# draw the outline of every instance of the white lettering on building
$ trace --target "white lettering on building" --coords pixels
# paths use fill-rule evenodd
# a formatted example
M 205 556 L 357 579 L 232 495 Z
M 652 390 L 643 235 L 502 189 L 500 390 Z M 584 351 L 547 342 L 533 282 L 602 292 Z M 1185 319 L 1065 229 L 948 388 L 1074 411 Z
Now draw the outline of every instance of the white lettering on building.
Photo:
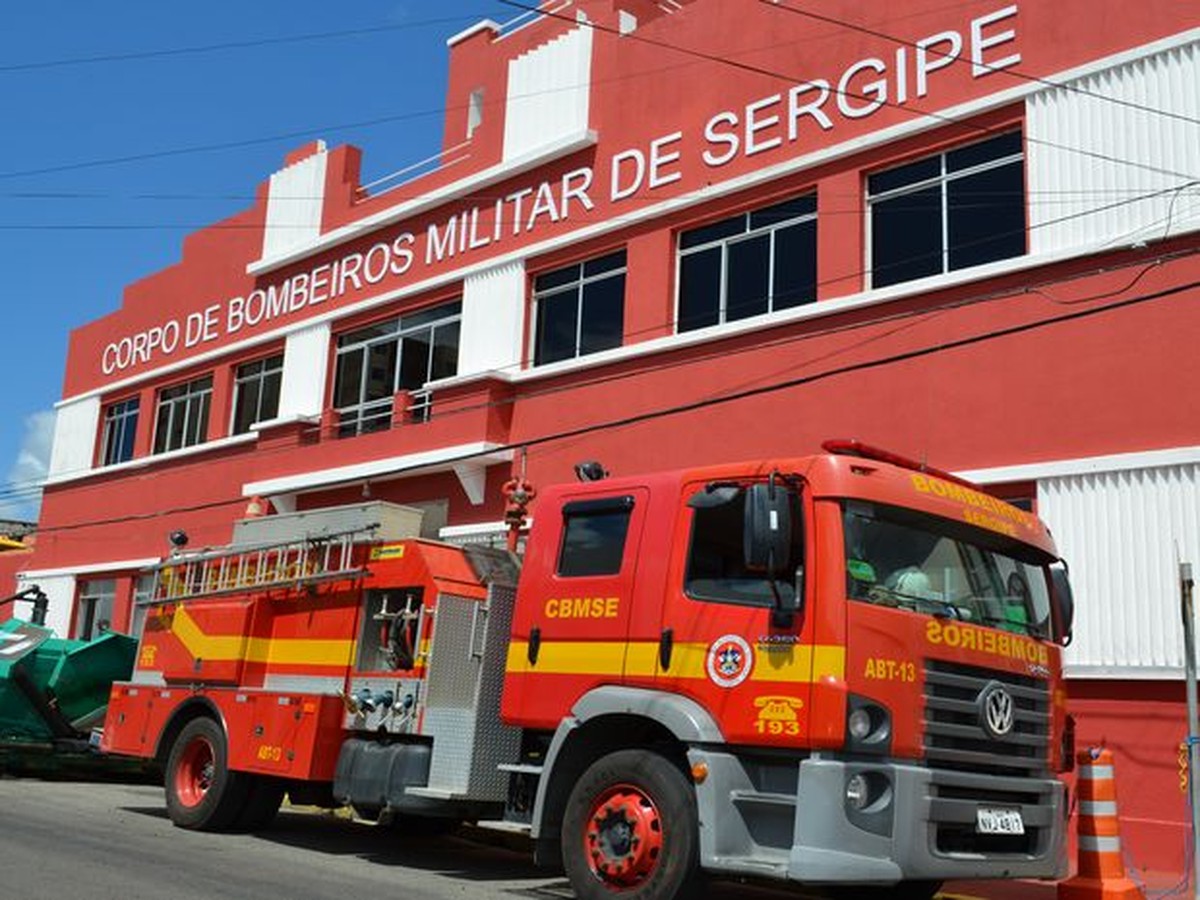
M 864 120 L 886 105 L 902 105 L 931 94 L 953 64 L 968 65 L 971 79 L 982 78 L 1021 63 L 1021 53 L 1015 52 L 1017 5 L 1012 4 L 971 19 L 965 30 L 944 29 L 893 50 L 886 56 L 866 56 L 825 77 L 812 77 L 783 91 L 749 100 L 740 107 L 713 112 L 693 142 L 679 129 L 615 153 L 607 160 L 608 200 L 613 204 L 681 182 L 693 156 L 708 168 L 720 168 L 738 159 L 774 153 L 836 129 L 838 121 Z M 190 349 L 251 328 L 279 325 L 313 307 L 358 295 L 391 279 L 408 275 L 419 258 L 427 268 L 560 223 L 597 209 L 591 194 L 604 169 L 586 164 L 551 180 L 521 187 L 486 203 L 458 209 L 446 217 L 429 223 L 419 235 L 408 230 L 275 282 L 115 340 L 103 348 L 99 365 L 105 377 L 148 365 L 183 348 Z

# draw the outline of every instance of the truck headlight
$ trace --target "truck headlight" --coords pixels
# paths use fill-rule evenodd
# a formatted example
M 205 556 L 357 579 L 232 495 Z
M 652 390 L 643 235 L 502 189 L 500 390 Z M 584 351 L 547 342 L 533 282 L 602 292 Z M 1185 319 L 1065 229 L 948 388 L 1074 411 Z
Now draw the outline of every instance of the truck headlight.
M 846 750 L 852 753 L 868 753 L 874 755 L 886 755 L 890 753 L 892 734 L 890 713 L 886 707 L 870 699 L 852 694 L 848 699 L 846 722 Z
M 850 736 L 857 741 L 863 741 L 868 737 L 871 731 L 871 717 L 868 711 L 864 708 L 860 707 L 851 711 L 848 717 L 847 725 Z

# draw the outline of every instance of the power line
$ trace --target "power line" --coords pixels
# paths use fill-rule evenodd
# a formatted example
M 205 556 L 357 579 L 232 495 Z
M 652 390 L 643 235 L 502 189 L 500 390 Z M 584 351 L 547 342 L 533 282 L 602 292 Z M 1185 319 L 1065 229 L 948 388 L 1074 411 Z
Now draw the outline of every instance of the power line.
M 1156 196 L 1183 193 L 1190 195 L 1200 192 L 1200 180 L 1149 191 L 1111 190 L 1107 189 L 1041 192 L 974 192 L 970 195 L 975 202 L 955 202 L 954 211 L 968 211 L 974 209 L 994 209 L 996 200 L 1012 199 L 1018 197 L 1041 196 L 1047 199 L 1033 199 L 1025 204 L 1026 208 L 1061 206 L 1099 197 L 1130 195 L 1131 199 L 1116 202 L 1121 206 L 1126 202 L 1139 202 Z M 226 231 L 262 231 L 263 223 L 251 222 L 242 223 L 223 221 L 209 224 L 201 223 L 153 221 L 138 223 L 100 222 L 77 222 L 0 222 L 0 230 L 41 231 L 104 231 L 179 230 L 215 232 Z M 844 209 L 825 209 L 823 216 L 854 216 L 865 219 L 868 209 L 856 207 Z M 894 211 L 923 210 L 927 208 L 917 203 L 910 207 L 898 204 L 892 199 L 888 208 Z M 472 194 L 473 201 L 486 203 L 504 199 L 504 195 Z M 635 219 L 638 213 L 610 216 L 604 221 L 619 223 Z M 290 228 L 309 230 L 309 225 L 290 225 L 272 224 L 272 229 L 286 230 Z M 635 202 L 656 203 L 660 201 L 654 197 L 637 197 L 628 199 Z M 1089 215 L 1094 210 L 1086 210 L 1078 215 Z M 858 195 L 842 194 L 845 198 Z M 899 190 L 897 197 L 907 192 Z
M 1014 66 L 995 67 L 985 63 L 970 61 L 991 73 L 1003 72 L 1021 80 L 1085 96 L 1116 105 L 1200 126 L 1200 119 L 1170 110 L 1166 110 L 1095 92 L 1066 83 L 1056 81 L 1024 72 Z M 788 6 L 780 0 L 759 0 L 760 4 L 782 11 L 878 38 L 914 49 L 920 49 L 917 42 L 902 38 L 856 23 L 804 9 Z M 953 63 L 964 64 L 969 61 L 959 56 L 952 59 Z
M 724 351 L 714 350 L 707 354 L 680 362 L 648 367 L 615 375 L 599 375 L 581 382 L 576 381 L 567 386 L 522 392 L 505 401 L 471 405 L 456 409 L 454 413 L 467 413 L 502 405 L 509 405 L 520 400 L 531 399 L 568 390 L 591 386 L 680 366 L 701 362 L 713 355 L 722 355 Z M 1128 204 L 1150 198 L 1164 192 L 1153 192 L 1127 200 L 1119 201 L 1104 207 L 1073 214 L 1025 228 L 1023 233 L 1029 233 L 1036 227 L 1058 225 L 1083 216 L 1114 210 Z M 996 292 L 973 295 L 953 303 L 921 310 L 921 315 L 956 307 L 964 304 L 991 300 L 1011 296 L 1015 293 L 1013 289 L 1006 288 Z M 854 325 L 847 327 L 836 327 L 812 330 L 776 341 L 765 343 L 759 346 L 773 346 L 778 344 L 806 340 L 860 327 Z M 1026 285 L 1023 291 L 1037 293 L 1052 302 L 1058 302 L 1043 292 L 1040 288 L 1059 282 L 1059 278 L 1051 278 Z M 649 333 L 658 332 L 676 320 L 670 319 L 624 335 L 633 338 Z M 853 273 L 847 273 L 825 281 L 817 282 L 816 288 L 852 277 L 862 277 L 870 274 L 872 270 L 865 268 Z M 530 361 L 525 359 L 517 363 L 491 370 L 495 375 L 509 371 L 521 371 Z M 876 318 L 865 324 L 885 323 L 895 318 L 908 318 L 907 312 L 897 317 Z M 1200 251 L 1196 250 L 1168 255 L 1165 259 L 1169 261 Z M 1113 267 L 1103 266 L 1088 274 L 1100 274 L 1113 271 Z M 68 473 L 58 475 L 80 475 L 97 470 L 81 469 Z M 767 329 L 790 323 L 778 323 L 764 322 L 761 327 Z M 39 489 L 40 482 L 32 482 L 28 490 L 35 491 Z M 1125 268 L 1138 263 L 1127 263 L 1115 268 Z M 4 499 L 5 489 L 0 487 L 0 499 Z M 994 239 L 1001 233 L 973 243 Z M 914 262 L 917 257 L 910 257 L 905 261 Z M 13 487 L 11 482 L 8 490 L 22 490 Z M 677 332 L 677 336 L 684 335 L 689 332 Z M 1136 284 L 1136 278 L 1127 289 Z M 1145 227 L 1152 227 L 1155 222 Z
M 1010 337 L 1163 299 L 1200 287 L 1200 279 L 1153 292 L 1086 309 L 1074 309 L 1060 315 L 967 336 L 953 340 L 826 369 L 822 371 L 728 392 L 699 400 L 681 403 L 536 436 L 487 450 L 468 453 L 443 461 L 447 464 L 467 462 L 505 451 L 514 451 L 642 424 L 647 422 L 711 408 L 784 391 L 826 380 L 964 348 L 988 341 Z M 167 514 L 191 512 L 243 503 L 246 498 L 239 496 L 184 507 L 161 509 L 154 512 L 73 523 L 39 529 L 39 535 L 62 533 L 86 528 L 159 518 Z M 387 473 L 393 478 L 422 467 L 413 466 Z
M 1009 287 L 963 297 L 931 307 L 914 310 L 903 310 L 888 316 L 872 318 L 868 321 L 828 326 L 778 338 L 758 344 L 757 348 L 784 346 L 853 331 L 866 327 L 926 317 L 973 304 L 1007 299 L 1027 293 L 1034 293 L 1057 305 L 1072 305 L 1107 298 L 1112 292 L 1070 301 L 1058 301 L 1043 290 L 1050 285 L 1063 283 L 1063 279 L 1055 277 L 1015 287 Z M 538 387 L 515 393 L 511 398 L 457 408 L 451 414 L 466 414 L 566 392 L 688 366 L 723 356 L 727 351 L 716 348 L 684 360 L 666 362 L 617 373 L 606 373 L 560 386 Z M 1200 253 L 1200 248 L 1190 248 L 1159 257 L 1149 262 L 1133 262 L 1097 267 L 1087 272 L 1075 273 L 1068 280 L 1092 277 L 1139 266 L 1142 270 L 1123 290 L 1129 290 L 1150 270 L 1160 265 Z M 80 470 L 70 474 L 99 473 L 103 470 Z M 767 323 L 762 328 L 780 327 Z M 272 453 L 259 449 L 255 454 Z M 393 423 L 392 428 L 408 427 Z
M 213 44 L 128 52 L 0 65 L 0 74 L 104 63 L 122 62 L 202 54 L 231 50 L 239 50 L 378 34 L 461 22 L 473 16 L 459 16 L 361 28 L 217 43 Z
M 724 56 L 646 37 L 635 32 L 623 34 L 617 29 L 590 21 L 580 22 L 559 12 L 541 11 L 544 16 L 617 36 L 625 40 L 632 40 L 662 49 L 666 49 L 750 73 L 791 82 L 795 81 L 794 77 L 776 70 L 744 62 Z M 829 91 L 840 96 L 877 104 L 904 112 L 908 115 L 924 117 L 976 131 L 986 135 L 993 135 L 1004 130 L 1008 125 L 990 126 L 982 125 L 966 117 L 956 117 L 904 103 L 873 97 L 829 85 Z M 1183 173 L 1076 147 L 1026 135 L 1027 142 L 1111 163 L 1187 180 L 1198 178 L 1197 173 Z M 529 11 L 534 11 L 538 8 L 516 0 L 497 0 L 502 4 Z

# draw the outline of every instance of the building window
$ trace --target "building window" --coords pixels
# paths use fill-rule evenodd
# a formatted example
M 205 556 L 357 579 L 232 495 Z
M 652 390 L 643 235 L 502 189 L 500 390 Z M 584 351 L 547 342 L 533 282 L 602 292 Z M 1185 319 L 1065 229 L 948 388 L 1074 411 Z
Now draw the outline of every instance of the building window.
M 809 194 L 774 205 L 734 216 L 681 234 L 679 240 L 679 284 L 678 331 L 683 332 L 797 306 L 816 300 L 816 196 Z
M 206 439 L 213 384 L 211 375 L 159 392 L 154 447 L 155 454 L 200 444 Z
M 111 629 L 114 607 L 116 583 L 114 579 L 80 581 L 75 626 L 75 637 L 80 640 L 90 640 L 107 632 Z
M 469 96 L 466 137 L 469 141 L 475 132 L 482 123 L 484 115 L 484 91 L 481 87 L 472 91 Z
M 253 424 L 275 418 L 278 412 L 282 377 L 283 354 L 238 366 L 236 373 L 235 386 L 233 434 L 247 433 Z
M 133 604 L 129 634 L 134 637 L 140 638 L 143 631 L 148 608 L 152 601 L 155 581 L 155 576 L 151 574 L 142 574 L 137 577 L 134 583 Z
M 421 421 L 429 417 L 428 397 L 421 394 L 427 382 L 453 376 L 457 373 L 461 310 L 461 302 L 457 301 L 434 308 L 394 318 L 338 337 L 334 397 L 334 406 L 339 415 L 339 437 L 389 429 L 393 420 L 393 407 L 397 391 L 412 393 L 408 415 Z
M 620 572 L 624 549 L 634 503 L 633 497 L 625 496 L 597 500 L 575 501 L 563 506 L 564 527 L 556 574 L 563 577 L 614 575 Z
M 1026 249 L 1026 230 L 1022 136 L 1019 130 L 910 163 L 868 177 L 868 201 L 871 225 L 871 286 L 880 287 L 1023 255 Z
M 577 357 L 620 346 L 622 341 L 624 300 L 626 273 L 626 252 L 622 250 L 602 257 L 569 266 L 537 276 L 534 282 L 534 302 L 536 311 L 535 366 Z
M 111 465 L 128 461 L 133 459 L 139 408 L 139 397 L 134 397 L 112 404 L 105 409 L 102 443 L 102 465 Z

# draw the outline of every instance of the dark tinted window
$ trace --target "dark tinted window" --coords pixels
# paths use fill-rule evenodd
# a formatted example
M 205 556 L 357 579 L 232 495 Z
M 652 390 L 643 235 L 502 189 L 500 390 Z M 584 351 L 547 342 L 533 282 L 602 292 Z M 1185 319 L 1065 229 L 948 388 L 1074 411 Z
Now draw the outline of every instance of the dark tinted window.
M 235 379 L 235 404 L 233 434 L 246 433 L 256 423 L 272 419 L 277 415 L 282 377 L 283 355 L 276 356 L 248 363 L 238 367 Z
M 568 577 L 614 575 L 620 571 L 624 549 L 633 507 L 633 500 L 629 496 L 603 500 L 572 503 L 564 507 L 564 528 L 557 569 L 557 575 Z
M 133 397 L 107 407 L 105 411 L 104 431 L 102 439 L 102 465 L 111 465 L 133 459 L 139 409 L 139 397 Z
M 768 606 L 774 603 L 774 595 L 765 574 L 748 570 L 745 563 L 744 531 L 745 509 L 745 493 L 739 490 L 729 502 L 693 509 L 692 529 L 685 580 L 686 593 L 695 599 Z M 776 589 L 783 595 L 794 594 L 796 572 L 803 558 L 803 542 L 802 513 L 798 496 L 792 493 L 790 497 L 792 516 L 792 558 L 781 562 L 777 575 Z
M 1024 173 L 1021 132 L 1011 132 L 870 176 L 867 183 L 871 213 L 871 284 L 879 287 L 1022 255 L 1026 250 Z
M 684 332 L 793 307 L 816 299 L 816 195 L 808 194 L 681 233 L 679 243 L 678 332 Z
M 534 365 L 542 365 L 619 347 L 623 339 L 626 253 L 620 251 L 539 275 L 534 282 L 534 301 L 536 310 Z

